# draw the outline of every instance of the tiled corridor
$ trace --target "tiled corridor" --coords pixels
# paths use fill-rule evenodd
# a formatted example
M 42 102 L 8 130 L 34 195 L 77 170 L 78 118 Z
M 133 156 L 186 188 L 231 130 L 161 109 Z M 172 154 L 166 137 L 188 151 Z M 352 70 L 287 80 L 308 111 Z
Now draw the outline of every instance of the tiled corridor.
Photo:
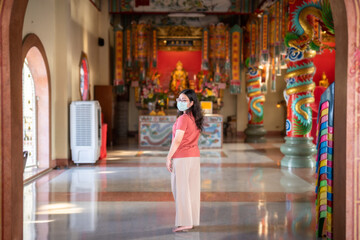
M 171 230 L 174 224 L 175 208 L 170 186 L 170 175 L 165 167 L 166 151 L 140 151 L 134 146 L 109 151 L 107 159 L 99 161 L 95 166 L 83 165 L 65 170 L 55 170 L 24 187 L 24 239 L 143 239 L 204 239 L 208 240 L 225 239 L 315 239 L 314 196 L 315 182 L 314 169 L 289 169 L 280 167 L 281 154 L 279 148 L 281 144 L 281 139 L 264 144 L 226 143 L 222 150 L 201 150 L 201 225 L 188 232 L 174 234 Z

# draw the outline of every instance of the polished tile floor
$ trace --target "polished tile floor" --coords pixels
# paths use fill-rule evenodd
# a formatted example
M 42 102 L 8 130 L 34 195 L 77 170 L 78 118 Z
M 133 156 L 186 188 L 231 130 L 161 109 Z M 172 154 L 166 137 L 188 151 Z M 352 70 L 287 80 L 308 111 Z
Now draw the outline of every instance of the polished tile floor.
M 83 165 L 65 170 L 55 170 L 24 187 L 24 239 L 70 239 L 190 239 L 223 240 L 239 239 L 315 239 L 314 200 L 315 181 L 314 176 L 314 169 L 289 169 L 280 167 L 281 154 L 279 148 L 282 139 L 276 139 L 263 144 L 227 143 L 219 150 L 201 150 L 201 177 L 202 181 L 201 206 L 201 225 L 193 230 L 185 233 L 171 233 L 175 216 L 175 209 L 170 187 L 170 176 L 165 167 L 166 151 L 142 151 L 131 145 L 109 151 L 107 159 L 99 161 L 96 165 Z

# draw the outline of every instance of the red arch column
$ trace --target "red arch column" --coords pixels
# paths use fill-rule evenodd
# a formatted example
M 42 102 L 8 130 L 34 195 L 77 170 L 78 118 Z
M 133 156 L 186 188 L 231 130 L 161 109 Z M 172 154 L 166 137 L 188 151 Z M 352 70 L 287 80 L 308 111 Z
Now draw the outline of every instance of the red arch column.
M 360 62 L 357 57 L 360 52 L 360 30 L 357 22 L 360 21 L 360 0 L 346 0 L 342 1 L 334 0 L 330 0 L 335 27 L 336 47 L 335 80 L 334 123 L 334 156 L 333 203 L 334 239 L 360 239 L 359 218 L 360 211 L 359 207 L 360 199 L 359 181 L 360 173 L 359 169 L 360 163 L 360 119 L 358 114 L 360 111 L 360 89 L 355 87 L 360 86 Z
M 1 110 L 1 194 L 1 235 L 2 239 L 22 239 L 23 231 L 23 173 L 22 150 L 22 51 L 22 35 L 23 23 L 28 0 L 5 0 L 0 2 L 0 54 Z

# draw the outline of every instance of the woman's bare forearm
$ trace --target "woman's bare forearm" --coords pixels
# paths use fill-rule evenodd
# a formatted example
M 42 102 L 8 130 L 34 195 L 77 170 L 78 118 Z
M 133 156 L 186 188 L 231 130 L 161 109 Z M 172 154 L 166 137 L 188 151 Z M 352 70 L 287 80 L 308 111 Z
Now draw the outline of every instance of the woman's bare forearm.
M 167 159 L 171 159 L 174 154 L 177 150 L 181 142 L 176 140 L 177 139 L 174 139 L 171 144 L 171 146 L 169 152 L 167 156 Z
M 184 131 L 178 130 L 177 130 L 175 134 L 175 136 L 173 140 L 172 141 L 170 149 L 168 154 L 167 159 L 171 159 L 177 150 L 182 140 L 184 135 Z

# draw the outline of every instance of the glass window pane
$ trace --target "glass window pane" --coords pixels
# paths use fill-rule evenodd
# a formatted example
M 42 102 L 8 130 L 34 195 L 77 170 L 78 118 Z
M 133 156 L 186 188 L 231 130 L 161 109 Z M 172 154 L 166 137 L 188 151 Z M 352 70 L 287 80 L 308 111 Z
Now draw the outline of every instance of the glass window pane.
M 37 134 L 36 127 L 36 98 L 34 81 L 26 60 L 25 60 L 23 68 L 23 75 L 22 79 L 23 83 L 23 94 L 22 92 L 23 98 L 23 151 L 29 151 L 26 167 L 37 166 L 37 139 L 36 132 Z

